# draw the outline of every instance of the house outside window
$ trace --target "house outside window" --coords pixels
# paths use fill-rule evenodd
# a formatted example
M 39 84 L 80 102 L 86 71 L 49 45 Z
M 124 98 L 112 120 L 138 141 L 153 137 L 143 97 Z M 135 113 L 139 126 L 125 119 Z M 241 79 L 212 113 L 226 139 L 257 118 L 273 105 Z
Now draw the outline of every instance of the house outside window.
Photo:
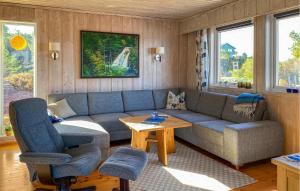
M 220 85 L 225 84 L 231 87 L 237 87 L 238 82 L 249 82 L 253 85 L 253 63 L 254 41 L 254 27 L 251 21 L 247 21 L 222 27 L 216 28 L 216 41 L 215 45 L 217 50 L 216 53 L 216 61 L 213 69 L 214 71 L 214 85 Z

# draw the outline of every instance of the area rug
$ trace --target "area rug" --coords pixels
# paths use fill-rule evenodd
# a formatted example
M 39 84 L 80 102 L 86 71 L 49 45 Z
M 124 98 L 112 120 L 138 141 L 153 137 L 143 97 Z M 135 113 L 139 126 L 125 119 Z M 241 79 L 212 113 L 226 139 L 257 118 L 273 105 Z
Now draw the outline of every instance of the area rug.
M 256 180 L 219 162 L 192 149 L 180 143 L 176 142 L 176 153 L 168 155 L 168 167 L 162 166 L 158 159 L 156 152 L 156 146 L 152 144 L 151 150 L 148 154 L 149 159 L 148 164 L 143 173 L 136 181 L 130 181 L 130 189 L 133 191 L 227 191 L 236 188 L 242 187 L 256 182 Z

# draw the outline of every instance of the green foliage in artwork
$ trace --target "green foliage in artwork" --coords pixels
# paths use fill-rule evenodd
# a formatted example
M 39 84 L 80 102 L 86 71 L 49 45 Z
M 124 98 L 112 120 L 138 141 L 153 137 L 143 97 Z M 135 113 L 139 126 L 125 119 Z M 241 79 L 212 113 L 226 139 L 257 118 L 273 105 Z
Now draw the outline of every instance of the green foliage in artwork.
M 82 32 L 82 39 L 82 76 L 85 77 L 115 77 L 136 76 L 138 73 L 138 36 L 134 35 L 116 34 L 107 33 L 89 32 Z M 125 49 L 129 49 L 129 56 L 126 57 L 128 51 L 124 51 Z

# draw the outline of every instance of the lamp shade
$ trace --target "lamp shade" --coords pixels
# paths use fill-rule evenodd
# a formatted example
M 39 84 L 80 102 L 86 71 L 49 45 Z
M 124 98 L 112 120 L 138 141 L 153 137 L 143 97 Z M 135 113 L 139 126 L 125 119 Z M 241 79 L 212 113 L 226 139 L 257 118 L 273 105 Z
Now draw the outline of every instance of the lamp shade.
M 156 54 L 163 55 L 165 52 L 165 48 L 163 47 L 157 47 L 156 50 Z
M 49 45 L 49 50 L 52 51 L 60 51 L 60 43 L 58 42 L 50 42 Z
M 24 50 L 27 46 L 27 42 L 25 38 L 22 36 L 20 35 L 17 35 L 13 36 L 10 40 L 10 44 L 12 48 L 19 51 Z

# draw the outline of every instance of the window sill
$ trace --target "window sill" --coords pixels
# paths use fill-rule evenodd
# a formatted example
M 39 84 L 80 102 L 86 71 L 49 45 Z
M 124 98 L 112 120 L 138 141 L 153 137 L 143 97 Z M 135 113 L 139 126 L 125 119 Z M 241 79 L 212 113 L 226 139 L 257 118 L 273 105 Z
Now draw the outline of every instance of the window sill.
M 285 91 L 287 90 L 279 89 L 273 88 L 275 89 L 272 89 L 264 91 L 264 94 L 267 94 L 277 96 L 287 96 L 292 98 L 295 97 L 300 97 L 300 93 L 289 93 Z
M 235 95 L 239 95 L 241 93 L 256 93 L 256 90 L 252 88 L 252 89 L 239 88 L 235 87 L 226 87 L 214 85 L 210 85 L 209 87 L 209 91 L 213 92 L 222 93 L 230 94 Z
M 264 91 L 266 93 L 272 93 L 287 94 L 294 94 L 298 95 L 296 94 L 300 95 L 300 93 L 290 93 L 286 91 L 286 88 L 288 87 L 281 87 L 277 86 L 279 87 L 270 88 Z M 299 90 L 300 90 L 300 87 L 295 87 Z

